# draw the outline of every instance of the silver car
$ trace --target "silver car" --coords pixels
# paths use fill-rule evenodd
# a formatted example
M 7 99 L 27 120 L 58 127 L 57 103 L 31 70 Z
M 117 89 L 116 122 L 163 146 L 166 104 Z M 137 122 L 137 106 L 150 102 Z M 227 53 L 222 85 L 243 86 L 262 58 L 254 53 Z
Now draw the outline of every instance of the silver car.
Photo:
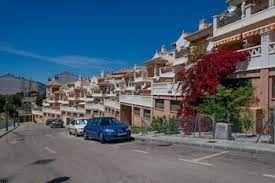
M 70 135 L 73 134 L 77 136 L 82 135 L 83 135 L 83 131 L 86 124 L 87 124 L 87 119 L 89 118 L 77 118 L 73 120 L 72 120 L 67 127 L 68 131 Z

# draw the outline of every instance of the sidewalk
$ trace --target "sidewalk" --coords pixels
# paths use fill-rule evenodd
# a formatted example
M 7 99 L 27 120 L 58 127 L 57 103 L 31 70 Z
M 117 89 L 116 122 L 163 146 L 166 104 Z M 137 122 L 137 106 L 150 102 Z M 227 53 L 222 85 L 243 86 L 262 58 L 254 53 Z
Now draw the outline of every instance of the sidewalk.
M 14 128 L 13 124 L 11 127 L 10 125 L 7 132 L 5 128 L 1 129 L 0 130 L 0 138 L 4 136 L 18 127 L 17 124 Z
M 211 148 L 212 150 L 217 149 L 236 151 L 243 152 L 247 152 L 259 154 L 270 154 L 275 155 L 275 145 L 269 144 L 260 143 L 248 142 L 242 142 L 225 140 L 211 139 L 204 139 L 198 138 L 186 137 L 179 135 L 174 135 L 152 134 L 147 134 L 143 135 L 137 134 L 132 134 L 135 139 L 144 141 L 149 142 L 171 143 L 174 144 L 181 144 L 200 147 Z

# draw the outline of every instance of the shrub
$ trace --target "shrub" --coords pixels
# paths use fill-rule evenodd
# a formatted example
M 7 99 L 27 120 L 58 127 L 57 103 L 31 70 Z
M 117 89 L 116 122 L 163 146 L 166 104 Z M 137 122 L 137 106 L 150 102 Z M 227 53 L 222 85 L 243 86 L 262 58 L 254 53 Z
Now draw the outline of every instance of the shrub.
M 176 134 L 179 133 L 179 126 L 175 117 L 168 118 L 168 119 L 164 116 L 162 117 L 154 117 L 151 123 L 150 130 L 152 131 L 156 131 L 158 133 L 172 134 Z

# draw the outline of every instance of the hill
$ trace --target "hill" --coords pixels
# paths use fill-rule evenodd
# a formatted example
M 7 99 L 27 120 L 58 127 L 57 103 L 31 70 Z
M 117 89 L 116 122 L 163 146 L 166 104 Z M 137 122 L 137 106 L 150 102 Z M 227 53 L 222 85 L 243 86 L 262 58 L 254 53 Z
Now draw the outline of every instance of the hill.
M 20 92 L 24 92 L 35 91 L 40 93 L 41 92 L 45 90 L 45 86 L 44 84 L 39 82 L 26 79 L 23 77 L 17 76 L 10 74 L 7 74 L 0 76 L 0 94 L 5 94 L 3 95 L 10 94 L 14 94 Z

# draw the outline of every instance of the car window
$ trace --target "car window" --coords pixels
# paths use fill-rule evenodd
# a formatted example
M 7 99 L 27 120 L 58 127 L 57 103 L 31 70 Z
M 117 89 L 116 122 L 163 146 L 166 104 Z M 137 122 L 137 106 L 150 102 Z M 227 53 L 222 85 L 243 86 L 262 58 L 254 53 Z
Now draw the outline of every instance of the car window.
M 75 120 L 73 120 L 72 122 L 71 120 L 71 125 L 75 125 Z
M 93 125 L 97 125 L 100 124 L 100 118 L 95 118 L 93 124 Z
M 121 122 L 115 118 L 102 118 L 101 121 L 100 125 L 104 126 L 117 124 L 121 124 Z

